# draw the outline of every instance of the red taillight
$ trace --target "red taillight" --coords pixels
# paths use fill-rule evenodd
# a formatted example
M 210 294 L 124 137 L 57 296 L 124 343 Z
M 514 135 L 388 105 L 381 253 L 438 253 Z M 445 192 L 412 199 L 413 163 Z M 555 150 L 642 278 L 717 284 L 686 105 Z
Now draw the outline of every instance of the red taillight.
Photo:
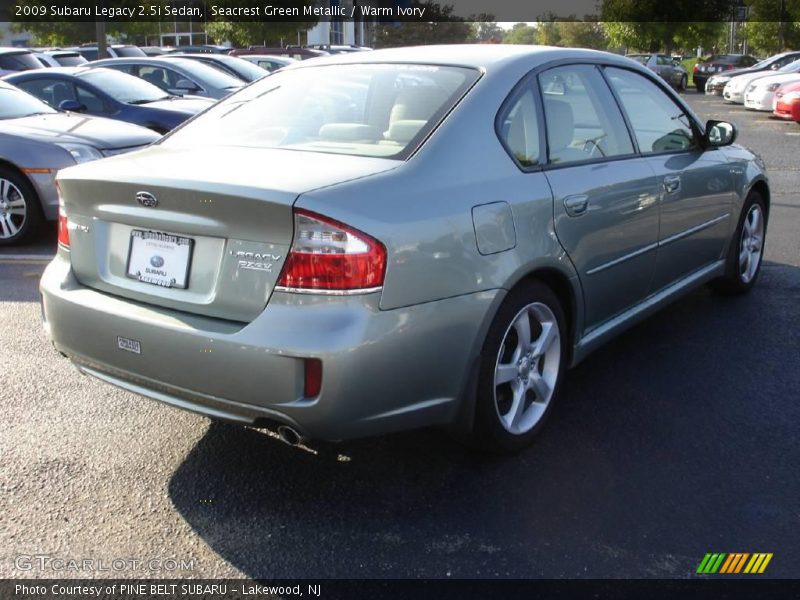
M 320 359 L 305 359 L 304 364 L 305 375 L 304 376 L 304 398 L 314 398 L 320 394 L 322 382 L 322 365 Z
M 63 207 L 59 207 L 58 220 L 58 244 L 66 247 L 70 247 L 70 241 L 68 227 L 68 220 Z
M 693 73 L 697 73 L 699 70 L 699 65 L 697 64 L 695 64 L 693 68 Z
M 735 68 L 735 65 L 731 64 L 726 64 L 724 68 L 726 70 L 731 70 Z
M 298 208 L 295 212 L 295 227 L 293 243 L 285 263 L 277 285 L 294 290 L 353 291 L 372 289 L 382 286 L 386 267 L 386 249 L 379 241 L 364 233 L 332 219 Z

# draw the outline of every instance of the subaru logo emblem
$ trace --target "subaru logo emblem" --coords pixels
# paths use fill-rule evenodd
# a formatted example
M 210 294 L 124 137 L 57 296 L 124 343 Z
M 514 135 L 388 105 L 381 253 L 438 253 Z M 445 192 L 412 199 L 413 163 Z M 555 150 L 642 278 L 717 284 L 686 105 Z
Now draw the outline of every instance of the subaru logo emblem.
M 150 262 L 151 265 L 156 268 L 159 268 L 163 266 L 165 262 L 162 256 L 155 255 L 151 257 Z
M 156 207 L 158 205 L 158 201 L 156 197 L 152 194 L 144 191 L 136 192 L 136 199 L 138 203 L 142 206 L 150 208 Z

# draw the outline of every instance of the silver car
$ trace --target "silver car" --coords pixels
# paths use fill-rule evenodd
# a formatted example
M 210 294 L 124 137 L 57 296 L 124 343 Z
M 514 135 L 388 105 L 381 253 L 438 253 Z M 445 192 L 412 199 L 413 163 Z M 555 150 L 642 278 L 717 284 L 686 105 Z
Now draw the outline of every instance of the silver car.
M 212 66 L 188 58 L 134 57 L 105 59 L 91 62 L 88 66 L 116 69 L 143 79 L 172 94 L 201 96 L 219 100 L 245 85 L 243 81 Z
M 663 54 L 628 54 L 626 56 L 640 63 L 656 73 L 672 86 L 680 91 L 686 91 L 688 82 L 688 73 L 679 60 Z
M 40 281 L 47 327 L 55 346 L 87 374 L 177 407 L 254 426 L 276 425 L 285 442 L 296 443 L 305 437 L 338 440 L 436 424 L 492 452 L 517 451 L 531 442 L 554 404 L 565 372 L 605 341 L 691 289 L 709 282 L 724 292 L 746 293 L 758 278 L 771 196 L 761 160 L 735 142 L 735 126 L 721 121 L 702 122 L 658 76 L 627 59 L 597 51 L 518 46 L 482 45 L 407 48 L 333 56 L 287 67 L 229 97 L 143 152 L 65 170 L 59 176 L 64 211 L 59 251 Z
M 36 231 L 42 220 L 56 220 L 58 213 L 58 198 L 55 183 L 56 174 L 62 168 L 84 162 L 141 148 L 159 138 L 158 134 L 142 127 L 98 117 L 59 112 L 38 99 L 7 83 L 0 82 L 0 246 L 19 244 Z

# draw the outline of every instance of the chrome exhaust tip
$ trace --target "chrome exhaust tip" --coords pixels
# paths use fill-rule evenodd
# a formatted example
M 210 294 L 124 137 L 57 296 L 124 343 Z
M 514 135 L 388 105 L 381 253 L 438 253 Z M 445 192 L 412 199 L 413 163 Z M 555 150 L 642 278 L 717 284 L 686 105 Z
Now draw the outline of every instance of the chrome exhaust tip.
M 290 426 L 282 425 L 277 428 L 277 433 L 281 441 L 291 446 L 298 446 L 303 440 L 303 436 Z

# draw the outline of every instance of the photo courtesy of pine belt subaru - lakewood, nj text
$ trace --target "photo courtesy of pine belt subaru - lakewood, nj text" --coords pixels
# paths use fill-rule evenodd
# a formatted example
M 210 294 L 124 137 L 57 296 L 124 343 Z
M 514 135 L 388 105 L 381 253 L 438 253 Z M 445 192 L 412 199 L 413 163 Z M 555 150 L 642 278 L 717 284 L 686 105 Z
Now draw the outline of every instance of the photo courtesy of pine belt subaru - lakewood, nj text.
M 62 203 L 58 252 L 40 281 L 46 325 L 56 347 L 86 373 L 139 394 L 212 417 L 258 426 L 275 426 L 289 444 L 305 439 L 340 440 L 435 424 L 490 452 L 512 452 L 527 446 L 545 421 L 567 370 L 608 339 L 693 288 L 708 283 L 724 293 L 743 293 L 757 282 L 771 198 L 762 160 L 734 142 L 737 130 L 727 122 L 702 123 L 661 78 L 631 59 L 591 50 L 493 45 L 407 48 L 333 56 L 290 66 L 236 92 L 144 150 L 65 169 L 58 176 Z

